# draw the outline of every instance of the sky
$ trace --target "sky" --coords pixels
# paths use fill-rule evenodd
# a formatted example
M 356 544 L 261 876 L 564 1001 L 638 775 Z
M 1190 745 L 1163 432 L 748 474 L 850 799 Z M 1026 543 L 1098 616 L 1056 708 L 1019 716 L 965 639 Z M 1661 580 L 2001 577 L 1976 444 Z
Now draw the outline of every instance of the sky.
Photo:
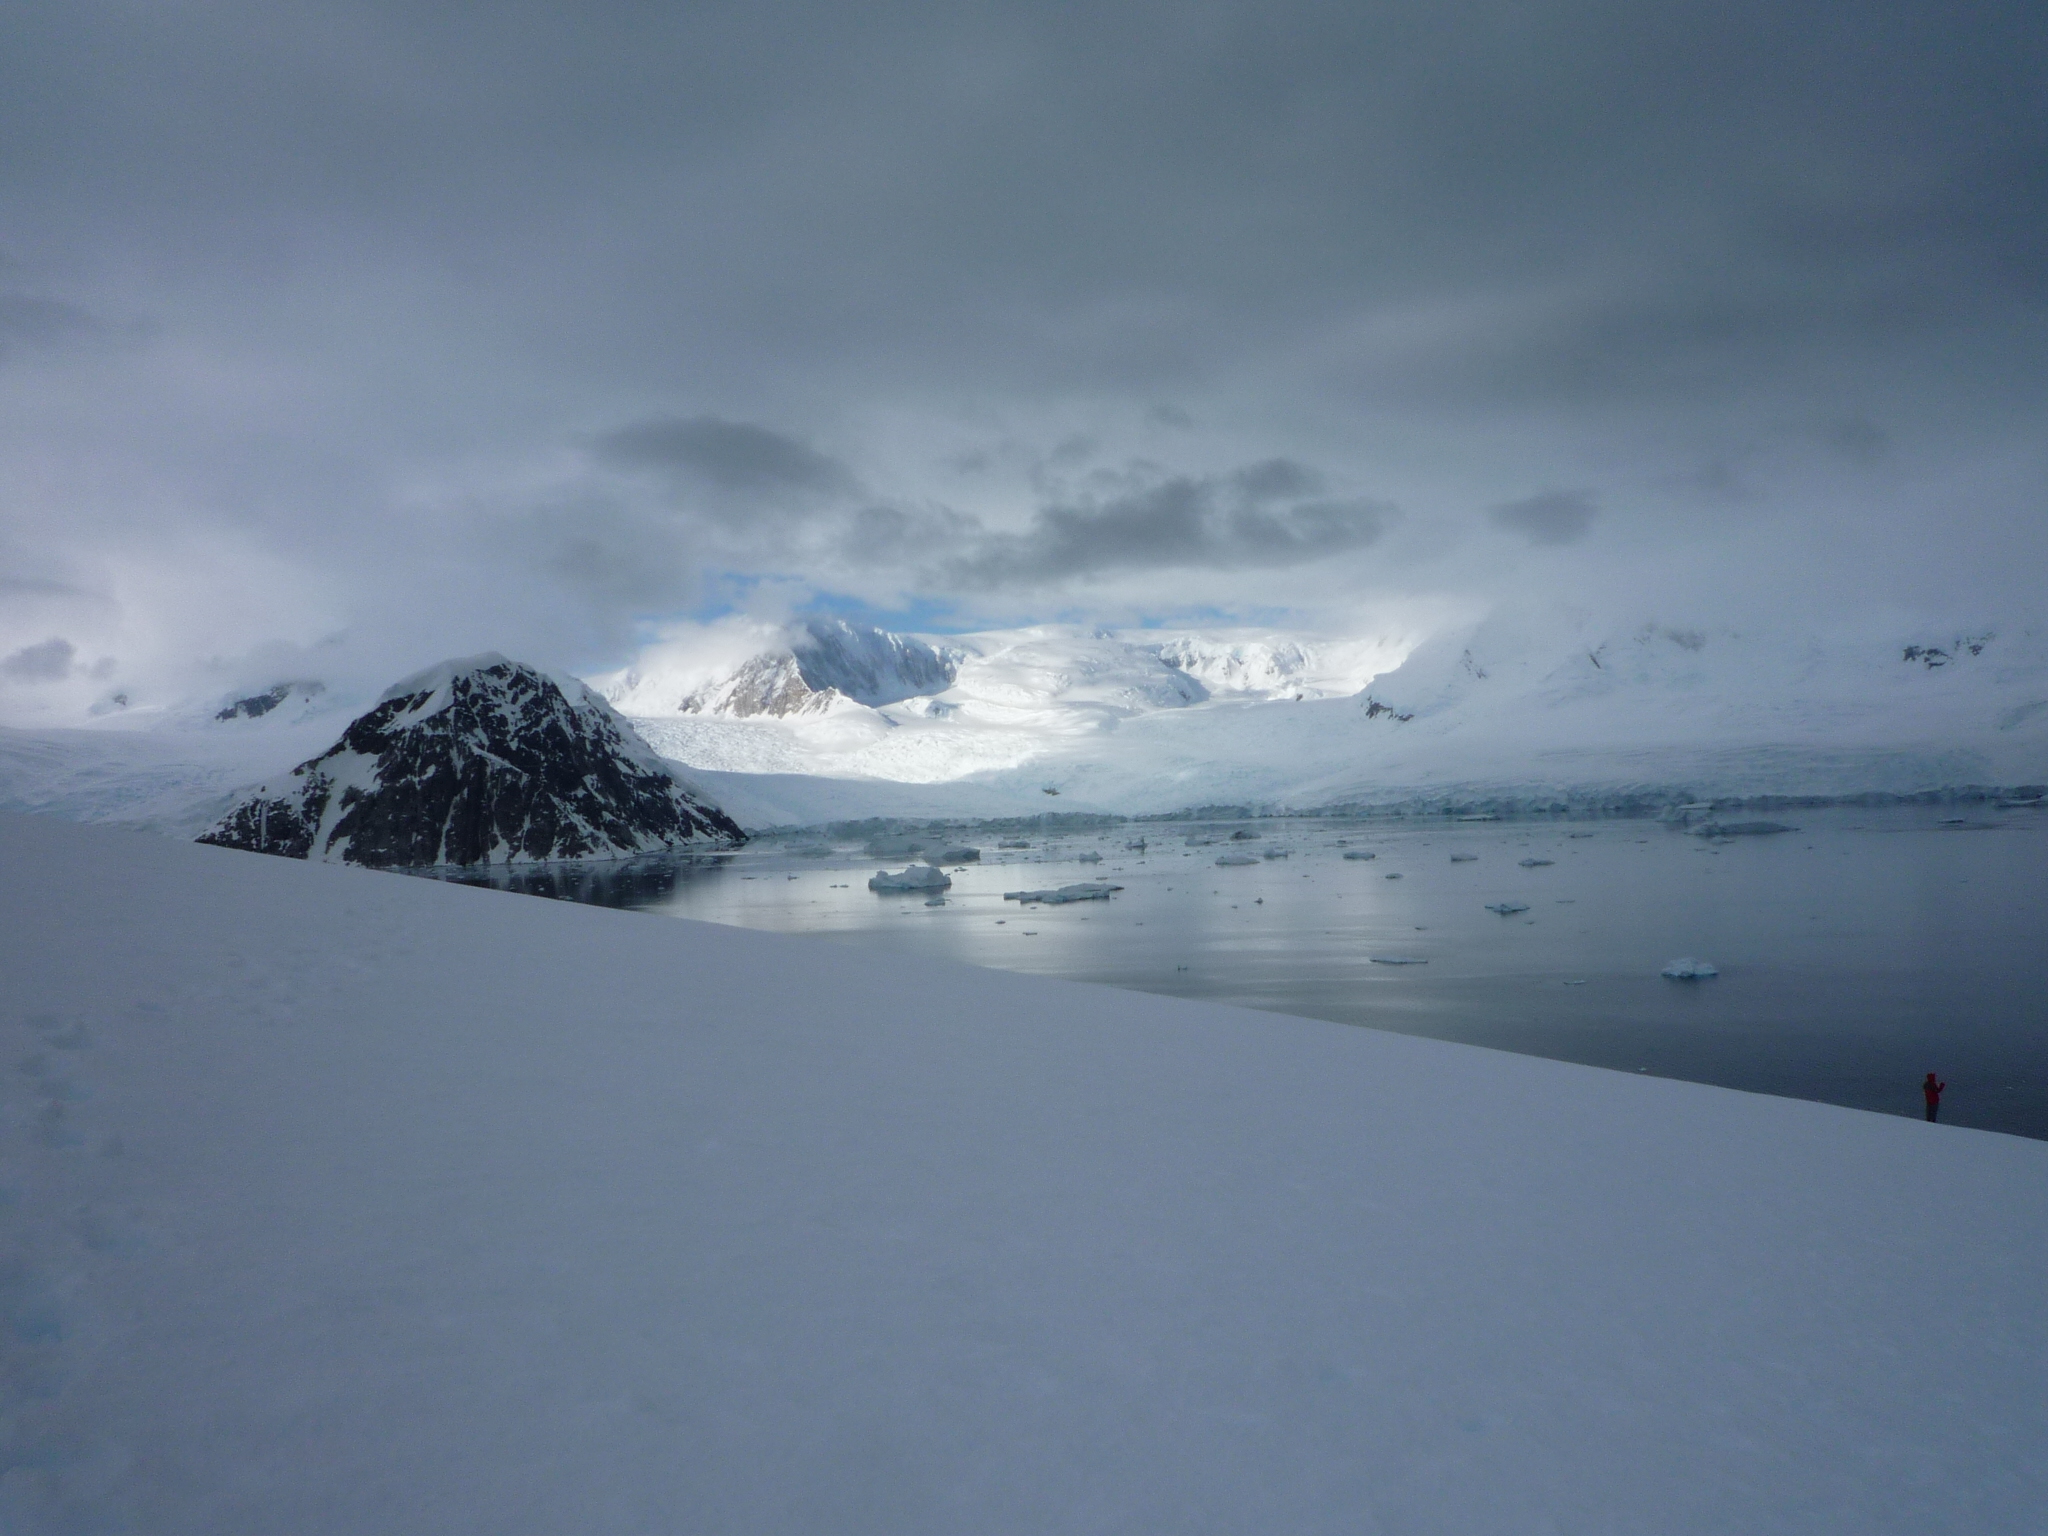
M 1030 623 L 1280 625 L 1344 634 L 1533 602 L 1695 626 L 1768 622 L 1889 632 L 2041 618 L 2048 523 L 2048 12 L 2035 3 L 1312 3 L 936 4 L 114 3 L 0 4 L 0 720 L 62 719 L 113 698 L 166 703 L 301 676 L 370 682 L 483 648 L 585 673 L 616 666 L 679 622 L 831 612 L 932 631 Z

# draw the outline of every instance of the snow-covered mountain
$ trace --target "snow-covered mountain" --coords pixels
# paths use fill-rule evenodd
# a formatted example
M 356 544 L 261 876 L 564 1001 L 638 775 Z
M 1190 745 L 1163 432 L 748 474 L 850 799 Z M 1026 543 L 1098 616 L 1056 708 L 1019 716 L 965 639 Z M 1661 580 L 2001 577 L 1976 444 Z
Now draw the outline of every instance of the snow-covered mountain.
M 787 638 L 706 679 L 655 666 L 628 669 L 602 681 L 602 691 L 621 711 L 659 716 L 671 713 L 718 715 L 737 718 L 819 715 L 845 703 L 877 706 L 938 692 L 951 685 L 962 653 L 954 648 L 839 620 L 814 618 L 797 627 Z
M 717 807 L 689 792 L 599 696 L 493 653 L 440 664 L 396 684 L 327 751 L 291 770 L 291 783 L 274 791 L 267 784 L 243 800 L 198 841 L 266 853 L 384 867 L 458 866 L 617 857 L 696 846 L 731 846 L 745 840 L 738 826 Z
M 998 814 L 1050 807 L 1148 813 L 1216 802 L 1298 807 L 1474 798 L 1541 800 L 1580 794 L 1839 795 L 2018 784 L 2048 779 L 2048 633 L 2028 625 L 1837 635 L 1613 621 L 1538 609 L 1440 628 L 1417 643 L 1406 635 L 1341 639 L 1263 632 L 1171 634 L 1050 627 L 924 639 L 954 667 L 948 687 L 869 708 L 842 697 L 827 711 L 771 716 L 705 709 L 641 715 L 634 723 L 659 752 L 699 770 L 749 824 L 857 813 L 900 814 L 921 795 L 931 814 Z
M 1218 803 L 1306 809 L 1345 805 L 1541 804 L 1732 796 L 1888 794 L 2048 783 L 2048 624 L 1969 622 L 1930 627 L 1872 621 L 1864 632 L 1716 627 L 1638 617 L 1616 620 L 1534 606 L 1412 632 L 1391 627 L 1336 638 L 1278 631 L 1119 631 L 1053 626 L 952 636 L 904 636 L 817 621 L 793 633 L 738 629 L 663 641 L 625 671 L 591 678 L 651 750 L 750 828 L 867 816 L 1006 816 L 1052 809 L 1150 813 Z M 367 697 L 334 685 L 321 694 L 295 688 L 260 715 L 228 709 L 246 690 L 173 708 L 123 710 L 63 731 L 0 731 L 0 806 L 191 834 L 218 820 L 240 793 L 323 751 Z

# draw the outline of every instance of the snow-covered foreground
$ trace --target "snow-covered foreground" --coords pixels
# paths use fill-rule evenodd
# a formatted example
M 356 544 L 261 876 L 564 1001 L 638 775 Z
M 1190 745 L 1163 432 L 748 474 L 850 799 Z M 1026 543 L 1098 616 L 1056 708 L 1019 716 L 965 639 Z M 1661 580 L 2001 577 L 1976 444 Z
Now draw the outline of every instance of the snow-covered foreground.
M 0 815 L 4 1073 L 0 1523 L 13 1532 L 278 1533 L 1291 1531 L 2024 1532 L 2048 1505 L 2048 1145 L 1366 1031 L 216 849 L 46 819 Z

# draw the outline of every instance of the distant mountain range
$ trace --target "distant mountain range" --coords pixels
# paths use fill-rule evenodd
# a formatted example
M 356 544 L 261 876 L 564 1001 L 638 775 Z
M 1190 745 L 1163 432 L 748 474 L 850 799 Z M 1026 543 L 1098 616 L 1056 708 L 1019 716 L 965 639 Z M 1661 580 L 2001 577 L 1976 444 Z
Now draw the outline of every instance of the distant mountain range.
M 590 743 L 616 732 L 627 760 L 687 775 L 685 794 L 751 828 L 861 817 L 1011 816 L 1049 810 L 1150 814 L 1207 805 L 1283 808 L 1647 804 L 1722 797 L 1895 795 L 2008 788 L 2048 781 L 2048 629 L 2027 623 L 1856 635 L 1615 622 L 1533 609 L 1411 635 L 1322 636 L 1274 630 L 1156 631 L 1047 626 L 961 635 L 901 635 L 836 619 L 812 619 L 751 647 L 700 656 L 684 645 L 652 646 L 635 665 L 581 682 L 550 682 Z M 0 806 L 191 832 L 220 821 L 262 781 L 313 814 L 303 792 L 316 772 L 333 786 L 310 837 L 334 842 L 347 767 L 332 744 L 364 700 L 296 679 L 171 709 L 122 709 L 66 731 L 0 731 Z M 503 841 L 523 857 L 563 857 L 562 849 L 650 847 L 671 834 L 627 816 L 631 837 L 606 829 L 615 810 L 584 809 L 550 823 L 551 810 Z

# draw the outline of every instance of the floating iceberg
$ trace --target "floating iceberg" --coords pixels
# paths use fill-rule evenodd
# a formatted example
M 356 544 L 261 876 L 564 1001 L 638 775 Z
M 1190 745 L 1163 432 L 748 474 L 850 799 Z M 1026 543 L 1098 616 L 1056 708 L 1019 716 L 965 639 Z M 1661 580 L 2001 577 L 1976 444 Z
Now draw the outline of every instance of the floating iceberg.
M 1263 857 L 1268 860 L 1283 859 L 1291 856 L 1291 850 L 1283 848 L 1272 848 L 1264 851 Z
M 1552 859 L 1531 857 L 1518 860 L 1520 867 L 1531 868 L 1548 866 L 1554 863 Z
M 1471 854 L 1452 854 L 1449 861 L 1453 863 L 1477 861 L 1479 856 Z
M 1414 957 L 1382 956 L 1369 957 L 1369 963 L 1393 966 L 1424 965 L 1429 963 L 1427 959 Z
M 1690 829 L 1691 835 L 1709 838 L 1747 836 L 1761 836 L 1785 833 L 1795 831 L 1796 827 L 1769 821 L 1751 821 L 1747 822 L 1727 823 L 1707 822 Z
M 933 892 L 948 889 L 953 882 L 942 870 L 927 864 L 912 865 L 897 875 L 882 869 L 868 881 L 868 889 L 878 892 Z
M 1355 850 L 1347 850 L 1342 857 L 1347 860 L 1362 861 L 1372 860 L 1376 858 L 1376 851 Z
M 944 850 L 939 857 L 939 862 L 951 864 L 978 862 L 981 857 L 981 850 L 977 847 L 957 847 Z
M 998 843 L 998 848 L 1002 850 L 1020 850 L 1029 849 L 1031 845 L 1027 840 L 1003 840 Z
M 1051 889 L 1008 892 L 1004 893 L 1003 900 L 1024 903 L 1065 904 L 1079 901 L 1108 900 L 1111 894 L 1124 888 L 1120 885 L 1103 882 L 1082 882 Z
M 1078 855 L 1077 862 L 1086 863 L 1099 863 L 1102 859 L 1101 853 L 1092 850 Z
M 1710 962 L 1695 958 L 1687 957 L 1673 960 L 1664 967 L 1660 974 L 1666 978 L 1682 980 L 1693 980 L 1711 978 L 1718 975 L 1718 968 Z
M 1220 866 L 1243 866 L 1256 864 L 1261 861 L 1255 856 L 1247 854 L 1233 853 L 1228 853 L 1217 858 L 1215 862 Z
M 1231 832 L 1231 841 L 1238 841 L 1257 840 L 1262 837 L 1262 833 L 1246 829 L 1239 829 Z
M 1148 846 L 1146 839 L 1140 838 L 1125 842 L 1125 848 L 1129 851 L 1144 852 Z
M 1486 910 L 1505 916 L 1526 912 L 1529 908 L 1527 904 L 1509 901 L 1486 905 Z
M 1402 874 L 1398 872 L 1387 873 L 1383 878 L 1390 880 L 1397 880 L 1402 878 Z

